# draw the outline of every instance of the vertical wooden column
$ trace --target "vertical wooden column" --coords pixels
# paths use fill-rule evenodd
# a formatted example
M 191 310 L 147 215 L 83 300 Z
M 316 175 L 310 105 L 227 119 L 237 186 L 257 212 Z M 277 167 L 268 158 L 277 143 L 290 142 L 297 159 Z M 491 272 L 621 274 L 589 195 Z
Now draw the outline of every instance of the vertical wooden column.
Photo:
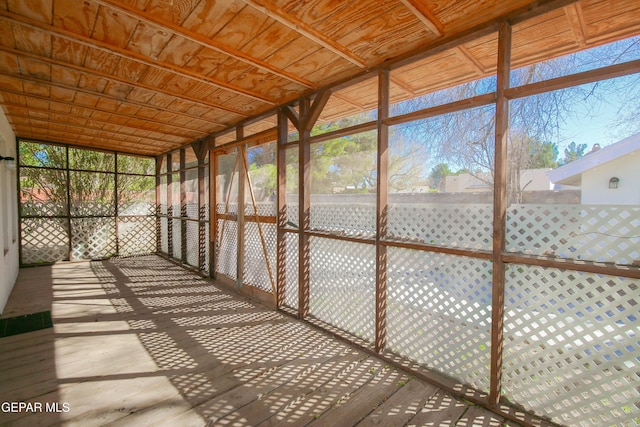
M 236 162 L 238 166 L 238 195 L 237 218 L 237 243 L 238 247 L 237 254 L 237 279 L 236 281 L 237 287 L 241 287 L 243 283 L 244 267 L 245 233 L 245 220 L 244 216 L 245 210 L 245 185 L 247 172 L 244 166 L 245 162 L 241 159 L 246 155 L 244 144 L 237 148 L 237 156 L 240 156 L 238 161 Z M 239 126 L 236 129 L 236 134 L 237 140 L 241 140 L 243 137 L 243 128 Z
M 196 155 L 198 164 L 197 174 L 198 180 L 198 268 L 201 273 L 205 270 L 205 251 L 209 244 L 206 240 L 206 232 L 205 228 L 206 224 L 205 217 L 205 202 L 208 196 L 205 192 L 205 161 L 208 149 L 208 144 L 207 140 L 199 140 L 191 144 L 192 147 Z
M 168 244 L 167 251 L 169 257 L 175 257 L 173 253 L 173 218 L 174 214 L 173 209 L 173 190 L 172 186 L 173 180 L 172 169 L 173 163 L 172 154 L 168 153 L 166 157 L 167 165 L 167 234 Z
M 209 276 L 215 279 L 216 275 L 215 269 L 217 254 L 217 245 L 216 247 L 218 229 L 217 208 L 217 187 L 218 165 L 218 157 L 215 153 L 214 149 L 215 145 L 215 140 L 211 140 L 209 144 L 209 243 Z
M 161 252 L 162 242 L 161 213 L 161 179 L 160 174 L 162 163 L 163 156 L 158 156 L 160 157 L 156 157 L 156 165 L 155 169 L 156 179 L 156 189 L 155 193 L 156 203 L 156 242 L 157 252 Z
M 277 200 L 276 227 L 277 231 L 276 252 L 276 306 L 279 310 L 284 304 L 285 299 L 286 269 L 286 238 L 285 234 L 282 230 L 286 227 L 287 218 L 286 209 L 286 151 L 282 146 L 287 142 L 288 132 L 288 123 L 287 118 L 281 108 L 278 112 L 278 127 L 276 168 L 277 172 L 277 187 L 276 196 Z
M 309 286 L 310 282 L 310 252 L 309 237 L 306 231 L 310 229 L 310 179 L 311 175 L 310 164 L 310 129 L 308 129 L 308 121 L 310 117 L 310 100 L 307 98 L 303 98 L 300 103 L 299 153 L 299 182 L 298 186 L 299 190 L 299 280 L 298 307 L 298 318 L 303 319 L 309 314 L 310 292 Z
M 187 263 L 187 222 L 185 218 L 187 217 L 186 182 L 186 173 L 185 169 L 186 165 L 186 149 L 182 148 L 180 151 L 180 203 L 181 207 L 180 211 L 181 235 L 181 250 L 180 259 L 182 263 Z
M 505 229 L 507 202 L 507 142 L 509 118 L 508 101 L 505 96 L 505 91 L 509 88 L 510 80 L 511 34 L 511 25 L 506 22 L 501 22 L 499 31 L 497 75 L 496 104 L 494 195 L 493 235 L 492 276 L 492 331 L 491 354 L 490 389 L 489 401 L 490 405 L 495 406 L 499 404 L 502 381 L 504 304 L 505 276 L 505 266 L 502 258 L 505 242 Z
M 115 234 L 116 254 L 119 255 L 120 253 L 120 247 L 118 234 L 119 224 L 119 208 L 118 204 L 119 200 L 118 181 L 118 154 L 116 151 L 114 154 L 114 199 L 114 212 Z
M 68 240 L 68 259 L 73 261 L 72 254 L 73 248 L 72 237 L 71 210 L 71 185 L 69 155 L 69 147 L 65 147 L 66 163 L 66 184 L 67 206 L 67 214 Z
M 389 117 L 389 86 L 390 70 L 381 68 L 378 75 L 378 110 L 377 133 L 377 192 L 376 215 L 376 281 L 375 348 L 378 353 L 385 348 L 386 342 L 387 279 L 387 248 L 380 243 L 385 236 L 387 231 L 388 193 L 388 160 L 389 156 L 388 149 L 388 125 L 384 124 L 384 120 Z

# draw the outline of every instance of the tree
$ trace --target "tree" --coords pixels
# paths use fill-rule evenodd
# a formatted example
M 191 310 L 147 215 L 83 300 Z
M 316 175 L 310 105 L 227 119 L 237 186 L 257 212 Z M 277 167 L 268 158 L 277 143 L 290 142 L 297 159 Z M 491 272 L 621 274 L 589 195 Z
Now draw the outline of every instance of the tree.
M 584 156 L 588 144 L 576 144 L 575 142 L 571 142 L 564 150 L 564 158 L 562 162 L 563 164 L 567 164 L 580 158 Z
M 454 173 L 450 168 L 448 164 L 444 163 L 440 163 L 432 168 L 431 172 L 429 176 L 429 184 L 432 188 L 437 189 L 440 191 L 444 191 L 445 180 L 446 176 L 454 175 Z

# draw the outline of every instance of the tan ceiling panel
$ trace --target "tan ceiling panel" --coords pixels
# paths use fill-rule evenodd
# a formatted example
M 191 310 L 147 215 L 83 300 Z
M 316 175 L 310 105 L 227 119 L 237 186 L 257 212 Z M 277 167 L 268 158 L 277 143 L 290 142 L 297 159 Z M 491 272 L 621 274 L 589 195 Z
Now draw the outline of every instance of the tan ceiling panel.
M 113 71 L 113 75 L 120 77 L 128 81 L 136 82 L 141 80 L 151 67 L 136 61 L 125 58 L 120 58 L 115 67 Z
M 66 87 L 75 87 L 80 84 L 82 84 L 82 78 L 84 74 L 78 71 L 61 66 L 53 65 L 51 68 L 51 81 L 59 85 Z M 92 86 L 91 90 L 95 92 L 100 92 L 103 90 L 98 86 Z
M 11 12 L 48 24 L 52 24 L 52 0 L 7 0 L 8 10 Z
M 17 56 L 11 53 L 0 51 L 0 71 L 15 74 L 19 74 L 19 65 Z
M 186 38 L 177 36 L 173 36 L 162 51 L 158 55 L 158 60 L 173 65 L 180 67 L 184 67 L 189 61 L 203 49 L 202 45 Z
M 12 27 L 15 40 L 15 47 L 19 50 L 36 54 L 41 56 L 50 57 L 51 55 L 51 35 L 22 25 L 13 25 Z
M 102 93 L 106 87 L 109 83 L 109 81 L 103 78 L 84 73 L 82 73 L 78 83 L 78 87 L 81 88 L 92 90 L 92 91 Z
M 514 26 L 512 40 L 512 61 L 515 67 L 525 65 L 541 59 L 553 57 L 573 51 L 577 48 L 574 34 L 571 28 L 567 17 L 563 10 L 554 11 L 532 20 Z
M 84 64 L 84 67 L 101 72 L 107 74 L 111 74 L 116 66 L 120 58 L 114 54 L 97 49 L 88 49 Z
M 76 92 L 68 89 L 56 87 L 50 87 L 50 96 L 52 100 L 59 101 L 73 102 Z
M 277 51 L 284 48 L 296 39 L 300 38 L 300 34 L 278 22 L 272 20 L 272 24 L 261 33 L 251 40 L 243 47 L 243 51 L 253 57 L 264 60 Z
M 610 0 L 606 2 L 602 1 L 587 1 L 581 2 L 582 13 L 585 19 L 589 42 L 602 41 L 640 32 L 640 2 L 633 0 Z M 621 23 L 621 17 L 624 17 L 624 23 Z
M 86 37 L 90 37 L 97 15 L 98 9 L 98 5 L 90 1 L 68 0 L 54 0 L 53 4 L 55 12 L 53 19 L 53 23 L 56 27 L 61 28 Z
M 154 25 L 148 24 L 144 22 L 139 22 L 127 46 L 127 49 L 136 52 L 140 53 L 151 58 L 156 59 L 167 45 L 172 36 L 170 32 L 164 30 Z
M 186 28 L 197 32 L 209 37 L 213 37 L 217 33 L 235 17 L 237 13 L 245 7 L 244 2 L 237 0 L 229 1 L 201 1 L 189 16 L 184 20 L 183 25 Z
M 131 91 L 132 87 L 128 85 L 120 83 L 114 82 L 109 82 L 105 88 L 104 93 L 113 97 L 119 100 L 125 100 Z
M 203 48 L 189 60 L 185 67 L 187 69 L 199 73 L 199 74 L 211 76 L 218 79 L 214 72 L 218 66 L 229 59 L 231 61 L 235 61 L 234 59 L 230 59 L 227 55 L 209 48 Z
M 18 58 L 20 73 L 25 76 L 33 77 L 45 80 L 50 80 L 51 76 L 51 67 L 49 64 L 29 58 L 23 57 Z
M 85 45 L 73 42 L 65 38 L 54 36 L 52 38 L 52 59 L 79 66 L 83 65 L 89 48 Z
M 17 77 L 13 77 L 5 75 L 0 75 L 0 90 L 6 89 L 18 92 L 23 92 L 23 82 Z
M 91 37 L 95 39 L 120 48 L 126 47 L 130 39 L 133 32 L 140 21 L 121 12 L 102 6 L 98 10 L 96 22 Z
M 41 85 L 28 81 L 23 82 L 23 86 L 25 94 L 31 95 L 35 95 L 45 97 L 50 97 L 50 91 L 48 86 Z
M 223 27 L 212 39 L 217 41 L 224 45 L 232 48 L 239 49 L 255 38 L 266 29 L 274 22 L 271 18 L 251 7 L 245 7 L 234 16 L 232 20 Z M 263 40 L 264 44 L 268 49 L 267 40 Z
M 0 46 L 6 46 L 4 47 L 14 48 L 16 43 L 12 30 L 13 24 L 9 24 L 5 21 L 2 25 L 4 26 L 3 31 L 0 31 Z

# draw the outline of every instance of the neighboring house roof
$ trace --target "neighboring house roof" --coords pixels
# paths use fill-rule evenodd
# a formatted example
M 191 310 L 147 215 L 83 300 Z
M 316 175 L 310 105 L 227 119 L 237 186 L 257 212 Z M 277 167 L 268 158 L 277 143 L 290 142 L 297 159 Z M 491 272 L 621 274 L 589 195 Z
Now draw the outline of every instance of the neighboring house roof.
M 580 186 L 582 174 L 588 170 L 629 154 L 640 149 L 640 133 L 638 133 L 594 152 L 591 152 L 578 159 L 563 166 L 552 170 L 547 173 L 550 181 L 556 184 L 573 185 Z

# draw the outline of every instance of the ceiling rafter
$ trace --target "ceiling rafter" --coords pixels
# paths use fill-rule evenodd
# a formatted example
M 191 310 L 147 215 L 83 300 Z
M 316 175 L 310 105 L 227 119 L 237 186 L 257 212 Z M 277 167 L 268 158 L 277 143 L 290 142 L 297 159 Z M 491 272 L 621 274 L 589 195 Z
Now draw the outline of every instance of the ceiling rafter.
M 406 7 L 432 32 L 439 37 L 445 36 L 445 27 L 428 7 L 427 5 L 417 0 L 400 0 L 402 4 Z
M 216 79 L 193 72 L 166 62 L 156 60 L 145 55 L 129 50 L 118 47 L 47 24 L 0 9 L 0 19 L 10 22 L 18 23 L 32 29 L 35 29 L 57 37 L 114 55 L 166 72 L 170 72 L 179 76 L 197 81 L 217 87 L 224 90 L 272 105 L 275 105 L 275 101 L 259 94 L 221 81 Z
M 584 18 L 582 7 L 578 2 L 573 4 L 565 7 L 564 11 L 571 25 L 571 29 L 575 37 L 577 44 L 581 47 L 585 47 L 587 44 L 587 34 L 588 34 Z
M 157 87 L 134 81 L 96 70 L 57 60 L 36 54 L 0 46 L 0 50 L 21 57 L 29 58 L 51 65 L 55 65 L 76 70 L 87 74 L 105 79 L 109 81 L 143 89 L 153 92 L 158 93 L 195 104 L 199 104 L 208 108 L 212 108 L 236 114 L 243 117 L 248 117 L 247 113 L 226 107 L 222 107 L 216 104 L 202 100 L 192 98 L 169 91 L 158 88 Z M 96 96 L 101 96 L 101 93 L 95 93 Z
M 165 112 L 192 120 L 197 120 L 218 126 L 226 126 L 225 123 L 218 122 L 198 116 L 178 111 L 172 110 L 168 108 L 152 105 L 129 99 L 122 99 L 112 95 L 58 82 L 54 82 L 31 76 L 25 76 L 21 74 L 17 75 L 0 71 L 0 76 L 4 76 L 47 86 L 91 95 L 121 103 L 124 105 L 130 105 L 151 110 L 155 110 L 159 113 Z M 99 110 L 103 112 L 112 112 L 109 110 Z M 145 120 L 155 120 L 144 117 Z M 4 50 L 0 45 L 0 51 Z
M 120 138 L 121 134 L 111 131 L 100 129 L 89 128 L 89 130 L 100 132 L 109 135 L 110 139 L 126 143 L 135 143 L 129 138 L 134 138 L 138 140 L 136 143 L 141 143 L 155 147 L 159 146 L 168 147 L 179 145 L 179 143 L 173 143 L 166 141 L 135 135 L 127 135 L 128 139 Z M 87 128 L 83 126 L 65 123 L 58 123 L 30 117 L 27 119 L 31 127 L 36 126 L 39 130 L 43 127 L 34 125 L 32 122 L 38 122 L 60 126 L 66 128 L 59 131 L 75 135 L 83 135 Z M 80 128 L 80 132 L 72 132 L 66 130 L 67 127 L 74 128 Z M 56 130 L 49 128 L 44 128 L 48 130 Z
M 127 123 L 117 123 L 111 122 L 91 116 L 80 115 L 68 112 L 41 108 L 30 106 L 11 103 L 4 103 L 3 105 L 8 108 L 18 108 L 40 113 L 51 114 L 55 114 L 72 118 L 78 118 L 86 120 L 90 120 L 97 123 L 112 124 L 129 128 L 158 133 L 158 131 Z M 56 101 L 42 96 L 36 96 L 24 95 L 29 97 L 46 101 L 52 104 L 58 104 L 67 106 L 81 110 L 85 110 L 117 116 L 122 116 L 129 120 L 139 120 L 148 122 L 148 120 L 122 114 L 98 110 L 97 109 L 80 105 L 74 105 L 73 103 Z M 178 133 L 163 131 L 162 134 L 183 138 L 199 138 L 197 135 L 206 136 L 205 132 L 196 130 L 184 131 L 196 135 L 189 135 L 185 133 Z M 17 94 L 17 92 L 4 90 L 0 89 L 0 94 L 7 93 Z M 173 127 L 168 123 L 154 122 L 160 126 L 164 126 Z
M 260 69 L 311 89 L 316 89 L 318 86 L 314 83 L 284 70 L 273 66 L 267 62 L 246 54 L 239 50 L 222 44 L 194 31 L 188 29 L 174 23 L 158 19 L 153 15 L 127 5 L 110 0 L 91 0 L 100 5 L 114 9 L 126 14 L 131 17 L 147 23 L 167 30 L 173 34 L 184 38 L 200 45 L 216 51 Z
M 246 4 L 277 21 L 326 49 L 332 52 L 353 64 L 361 68 L 368 67 L 364 60 L 340 44 L 332 40 L 321 32 L 290 14 L 282 11 L 281 9 L 269 3 L 262 0 L 241 0 Z
M 461 58 L 466 62 L 473 67 L 476 72 L 481 76 L 485 76 L 487 73 L 483 66 L 473 55 L 466 47 L 462 46 L 458 46 L 455 50 L 456 55 Z

